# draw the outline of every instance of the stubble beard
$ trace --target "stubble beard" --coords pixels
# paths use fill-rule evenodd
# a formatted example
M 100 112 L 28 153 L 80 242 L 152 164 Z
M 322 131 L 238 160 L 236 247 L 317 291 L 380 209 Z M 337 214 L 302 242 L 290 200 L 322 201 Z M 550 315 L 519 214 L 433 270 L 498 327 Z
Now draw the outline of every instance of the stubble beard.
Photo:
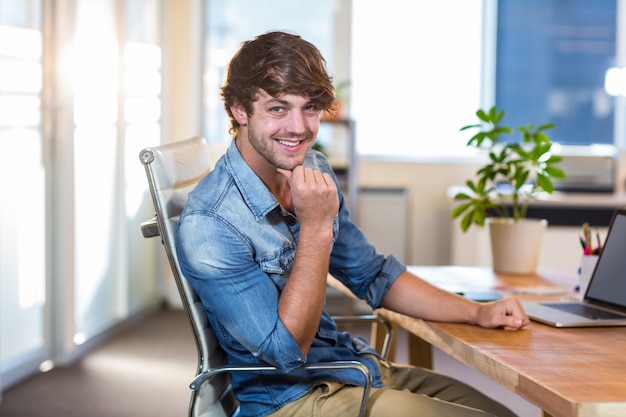
M 281 158 L 273 147 L 274 142 L 274 138 L 265 139 L 261 136 L 256 134 L 256 131 L 248 124 L 248 139 L 251 145 L 259 155 L 267 161 L 271 165 L 277 168 L 288 170 L 292 170 L 303 163 L 305 158 L 306 152 L 302 154 L 301 158 Z M 298 139 L 308 141 L 307 152 L 311 149 L 313 142 L 311 139 L 312 134 L 309 130 L 301 137 Z

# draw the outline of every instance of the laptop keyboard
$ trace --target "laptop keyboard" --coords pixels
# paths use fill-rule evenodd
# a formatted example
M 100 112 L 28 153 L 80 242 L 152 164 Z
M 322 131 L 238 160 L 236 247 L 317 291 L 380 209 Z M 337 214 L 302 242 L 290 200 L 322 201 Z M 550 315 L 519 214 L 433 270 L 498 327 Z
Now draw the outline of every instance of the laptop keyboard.
M 543 303 L 543 305 L 551 307 L 563 311 L 594 320 L 613 319 L 625 319 L 626 315 L 612 312 L 584 304 L 572 302 L 574 303 Z

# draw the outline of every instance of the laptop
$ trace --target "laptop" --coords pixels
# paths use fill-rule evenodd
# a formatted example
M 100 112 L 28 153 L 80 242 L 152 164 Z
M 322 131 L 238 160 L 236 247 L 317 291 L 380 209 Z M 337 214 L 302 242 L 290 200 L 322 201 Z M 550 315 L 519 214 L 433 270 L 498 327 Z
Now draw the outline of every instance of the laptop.
M 529 319 L 556 327 L 587 327 L 610 326 L 626 326 L 626 209 L 618 209 L 613 214 L 604 246 L 600 254 L 586 291 L 582 300 L 536 301 L 524 301 L 522 302 Z

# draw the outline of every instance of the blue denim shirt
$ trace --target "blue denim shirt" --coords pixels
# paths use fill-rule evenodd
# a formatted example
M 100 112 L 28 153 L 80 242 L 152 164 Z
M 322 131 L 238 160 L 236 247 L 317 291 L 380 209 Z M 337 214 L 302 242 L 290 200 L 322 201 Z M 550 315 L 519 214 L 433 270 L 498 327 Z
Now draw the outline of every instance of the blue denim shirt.
M 283 372 L 265 373 L 237 373 L 232 376 L 233 388 L 241 404 L 239 416 L 264 416 L 304 395 L 321 381 L 338 381 L 346 384 L 363 385 L 363 376 L 356 370 L 318 371 L 292 370 L 305 363 L 341 360 L 359 360 L 368 367 L 373 376 L 375 386 L 381 386 L 379 371 L 372 356 L 363 354 L 375 352 L 364 341 L 339 331 L 331 317 L 323 312 L 313 344 L 306 358 L 278 316 L 278 300 L 294 265 L 299 233 L 299 220 L 282 208 L 260 179 L 243 160 L 233 141 L 226 153 L 217 163 L 212 172 L 200 181 L 190 195 L 180 219 L 177 240 L 178 255 L 183 273 L 200 296 L 212 327 L 231 364 L 269 364 L 279 367 Z M 378 308 L 392 283 L 406 267 L 393 257 L 380 255 L 350 219 L 341 191 L 339 195 L 340 208 L 333 227 L 333 240 L 329 272 L 374 308 Z M 304 164 L 329 173 L 336 179 L 326 158 L 319 152 L 309 151 Z

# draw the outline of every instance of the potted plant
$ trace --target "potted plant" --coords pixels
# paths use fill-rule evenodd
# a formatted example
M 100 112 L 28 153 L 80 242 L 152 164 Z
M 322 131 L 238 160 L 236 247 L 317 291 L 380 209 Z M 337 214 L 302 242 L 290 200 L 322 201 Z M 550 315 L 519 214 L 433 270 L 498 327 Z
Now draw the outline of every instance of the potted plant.
M 335 121 L 340 119 L 344 116 L 343 114 L 344 110 L 344 106 L 347 100 L 347 91 L 350 85 L 350 80 L 345 80 L 336 84 L 335 89 L 335 100 L 332 106 L 332 111 L 325 111 L 322 116 L 322 121 Z
M 487 111 L 480 109 L 475 113 L 480 122 L 462 127 L 461 131 L 472 129 L 480 130 L 469 139 L 467 145 L 488 151 L 488 162 L 477 170 L 475 179 L 466 181 L 466 190 L 458 192 L 453 198 L 459 204 L 452 210 L 452 218 L 460 218 L 460 227 L 465 233 L 472 224 L 481 227 L 488 224 L 491 240 L 494 269 L 499 272 L 504 272 L 524 274 L 534 272 L 538 258 L 541 240 L 548 222 L 542 219 L 526 219 L 529 201 L 550 194 L 555 190 L 553 180 L 565 178 L 565 172 L 556 166 L 563 158 L 552 153 L 552 142 L 545 132 L 556 126 L 551 123 L 536 127 L 532 124 L 516 127 L 522 138 L 518 142 L 504 138 L 514 132 L 512 128 L 501 124 L 505 112 L 494 107 Z M 512 229 L 516 231 L 531 228 L 526 237 L 514 237 L 506 242 L 494 243 L 501 228 Z M 509 247 L 514 253 L 508 256 L 509 261 L 501 261 L 500 254 Z M 535 253 L 524 257 L 522 250 L 527 247 L 536 249 Z

